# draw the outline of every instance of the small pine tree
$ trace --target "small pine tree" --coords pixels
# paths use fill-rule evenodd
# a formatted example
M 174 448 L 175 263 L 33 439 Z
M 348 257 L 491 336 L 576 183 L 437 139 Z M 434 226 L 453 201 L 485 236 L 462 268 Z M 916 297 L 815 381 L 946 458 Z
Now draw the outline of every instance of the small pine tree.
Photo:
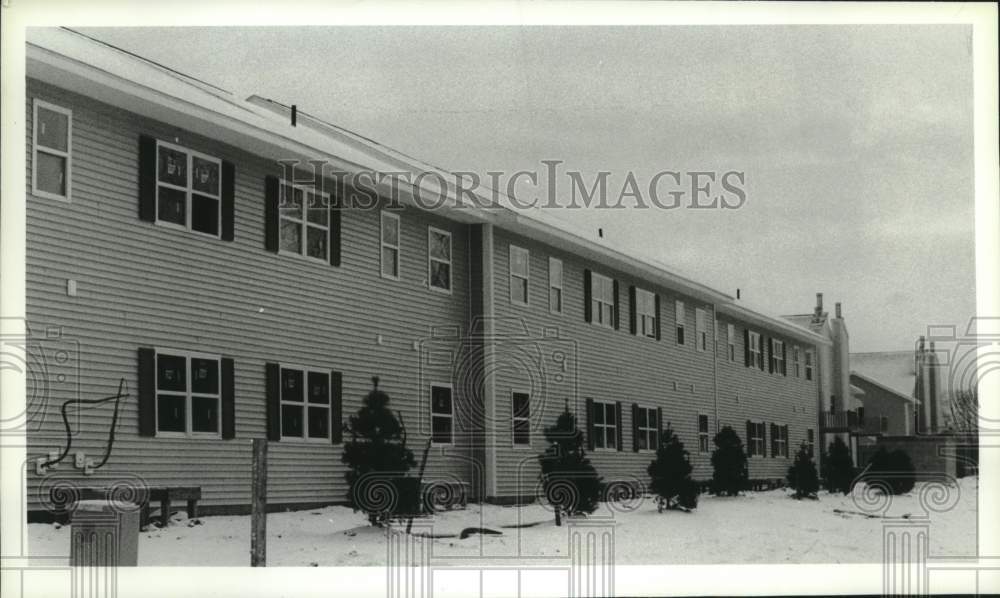
M 915 470 L 911 460 L 907 453 L 901 450 L 896 450 L 889 452 L 884 446 L 879 448 L 873 456 L 864 478 L 872 480 L 878 480 L 894 494 L 903 494 L 912 490 L 915 484 Z
M 823 459 L 822 475 L 826 489 L 831 493 L 835 492 L 850 493 L 853 486 L 853 481 L 856 474 L 849 448 L 839 437 L 835 437 Z
M 561 525 L 561 516 L 564 513 L 569 515 L 595 512 L 600 499 L 602 480 L 586 457 L 583 447 L 583 433 L 577 429 L 575 417 L 569 410 L 567 404 L 564 412 L 559 415 L 554 426 L 545 428 L 544 435 L 550 447 L 539 458 L 542 471 L 542 480 L 545 499 L 553 506 L 557 525 Z
M 712 492 L 717 495 L 735 496 L 747 486 L 748 480 L 747 459 L 741 439 L 735 431 L 729 426 L 725 426 L 714 436 L 714 443 L 717 448 L 713 452 L 711 459 L 713 467 Z
M 344 444 L 342 460 L 349 468 L 345 475 L 349 487 L 348 500 L 353 509 L 366 512 L 372 525 L 382 525 L 395 514 L 416 512 L 418 502 L 419 484 L 404 475 L 415 465 L 415 459 L 411 449 L 407 448 L 405 428 L 400 419 L 389 408 L 390 396 L 378 388 L 378 377 L 373 377 L 373 388 L 365 398 L 357 414 L 350 417 L 346 429 L 352 438 Z M 377 481 L 391 483 L 395 498 L 395 509 L 383 509 L 375 506 L 380 500 L 369 495 L 364 488 L 356 488 L 355 484 L 367 474 L 386 471 L 386 479 Z
M 808 446 L 804 442 L 797 453 L 793 464 L 789 469 L 787 475 L 789 486 L 795 490 L 795 498 L 817 498 L 817 493 L 819 489 L 819 480 L 815 464 Z
M 656 459 L 649 464 L 647 471 L 651 478 L 651 488 L 658 496 L 663 509 L 680 508 L 687 510 L 696 509 L 699 490 L 698 485 L 691 478 L 692 467 L 689 460 L 689 453 L 669 426 L 663 433 L 657 452 Z

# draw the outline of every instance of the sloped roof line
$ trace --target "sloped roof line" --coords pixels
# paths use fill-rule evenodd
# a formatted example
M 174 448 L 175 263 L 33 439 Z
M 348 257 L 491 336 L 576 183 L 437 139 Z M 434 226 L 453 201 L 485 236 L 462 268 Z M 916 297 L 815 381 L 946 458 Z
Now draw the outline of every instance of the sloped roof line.
M 888 393 L 890 393 L 894 396 L 911 403 L 918 404 L 921 402 L 913 397 L 907 396 L 869 377 L 854 370 L 851 370 L 850 374 L 852 377 L 856 377 L 883 390 Z

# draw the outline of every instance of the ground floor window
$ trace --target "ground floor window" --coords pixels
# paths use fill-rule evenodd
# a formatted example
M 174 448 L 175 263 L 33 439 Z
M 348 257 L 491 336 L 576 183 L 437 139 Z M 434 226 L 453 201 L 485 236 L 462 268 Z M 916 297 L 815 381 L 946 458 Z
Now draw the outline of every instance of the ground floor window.
M 658 447 L 658 432 L 657 409 L 637 406 L 636 411 L 637 422 L 636 423 L 637 445 L 639 450 L 656 450 Z
M 699 451 L 705 453 L 709 452 L 710 448 L 709 439 L 709 419 L 707 415 L 698 415 L 698 427 Z
M 177 434 L 218 436 L 220 432 L 220 358 L 216 356 L 168 350 L 157 350 L 156 355 L 156 430 L 159 435 Z
M 593 420 L 594 444 L 595 448 L 604 448 L 613 449 L 617 448 L 617 411 L 615 403 L 596 402 L 592 403 L 594 407 Z
M 280 399 L 281 403 L 281 439 L 330 439 L 330 410 L 331 399 L 330 373 L 325 371 L 317 371 L 291 366 L 282 366 L 280 375 L 281 387 Z
M 432 440 L 433 444 L 453 444 L 453 411 L 452 390 L 451 386 L 435 384 L 431 386 L 431 408 Z
M 517 446 L 530 446 L 530 397 L 529 393 L 515 392 L 512 395 L 512 423 L 513 444 Z
M 747 422 L 748 431 L 747 433 L 748 439 L 747 446 L 748 452 L 748 456 L 766 456 L 766 451 L 765 439 L 766 433 L 764 422 Z

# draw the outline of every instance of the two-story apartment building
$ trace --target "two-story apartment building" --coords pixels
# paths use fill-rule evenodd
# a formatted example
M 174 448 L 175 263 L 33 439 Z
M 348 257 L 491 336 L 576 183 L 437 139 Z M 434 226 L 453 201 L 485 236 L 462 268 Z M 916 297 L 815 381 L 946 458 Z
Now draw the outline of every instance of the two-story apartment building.
M 29 36 L 26 120 L 27 170 L 27 314 L 32 333 L 72 343 L 73 384 L 43 378 L 45 407 L 32 416 L 26 470 L 29 511 L 44 510 L 50 489 L 64 480 L 92 486 L 139 478 L 146 484 L 200 486 L 206 512 L 247 508 L 250 494 L 250 438 L 269 437 L 269 504 L 282 508 L 347 501 L 342 428 L 377 376 L 406 425 L 408 441 L 416 451 L 429 444 L 426 476 L 465 482 L 477 500 L 513 501 L 534 497 L 538 481 L 537 455 L 545 448 L 543 430 L 568 406 L 584 428 L 593 463 L 606 479 L 643 479 L 664 426 L 675 429 L 691 453 L 697 479 L 710 478 L 711 439 L 722 425 L 733 425 L 748 448 L 752 478 L 781 478 L 800 443 L 813 443 L 818 425 L 818 350 L 830 342 L 809 330 L 747 308 L 731 297 L 599 241 L 509 208 L 459 206 L 453 189 L 431 189 L 448 200 L 431 210 L 413 201 L 421 185 L 402 188 L 393 202 L 379 183 L 363 193 L 328 176 L 319 186 L 286 179 L 280 161 L 321 160 L 337 172 L 420 172 L 428 167 L 384 146 L 298 113 L 295 119 L 257 99 L 247 101 L 71 31 L 38 29 Z M 72 450 L 86 453 L 82 468 L 71 457 L 52 469 L 48 455 L 66 447 L 67 435 L 59 408 L 68 401 L 113 395 L 122 378 L 130 391 L 115 419 L 114 402 L 69 409 Z M 359 207 L 345 198 L 365 193 L 370 205 Z

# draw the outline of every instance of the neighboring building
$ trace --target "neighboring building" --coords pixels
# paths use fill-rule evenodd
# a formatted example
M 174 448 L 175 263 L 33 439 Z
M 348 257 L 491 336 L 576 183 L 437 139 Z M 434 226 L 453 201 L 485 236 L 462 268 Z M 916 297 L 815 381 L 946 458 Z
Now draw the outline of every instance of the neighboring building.
M 831 353 L 829 337 L 744 307 L 730 297 L 654 264 L 523 213 L 458 205 L 451 189 L 445 205 L 430 212 L 417 206 L 411 189 L 401 189 L 403 209 L 389 205 L 380 186 L 368 195 L 381 209 L 359 209 L 343 202 L 357 192 L 324 179 L 322 189 L 283 181 L 278 161 L 322 159 L 345 172 L 425 172 L 429 167 L 376 143 L 298 113 L 294 125 L 278 104 L 247 101 L 65 29 L 31 31 L 27 49 L 27 314 L 32 331 L 79 342 L 79 396 L 93 398 L 111 395 L 123 377 L 132 393 L 121 409 L 111 459 L 88 478 L 70 460 L 36 473 L 36 463 L 66 444 L 58 407 L 78 392 L 50 389 L 50 406 L 29 434 L 28 511 L 40 512 L 48 499 L 45 489 L 62 479 L 94 486 L 137 477 L 150 485 L 200 485 L 206 513 L 247 509 L 250 489 L 250 437 L 270 438 L 268 500 L 277 509 L 346 501 L 342 423 L 358 409 L 376 374 L 407 426 L 409 443 L 419 457 L 428 442 L 427 477 L 468 483 L 475 499 L 510 502 L 535 496 L 545 428 L 567 404 L 586 433 L 591 460 L 607 481 L 644 479 L 663 427 L 670 424 L 690 451 L 696 478 L 710 477 L 711 438 L 722 425 L 732 425 L 745 441 L 751 478 L 782 478 L 800 443 L 815 443 L 824 366 L 818 352 Z M 104 452 L 111 423 L 110 404 L 83 410 L 73 421 L 73 449 L 96 457 Z M 831 395 L 846 392 L 847 379 L 831 382 Z

